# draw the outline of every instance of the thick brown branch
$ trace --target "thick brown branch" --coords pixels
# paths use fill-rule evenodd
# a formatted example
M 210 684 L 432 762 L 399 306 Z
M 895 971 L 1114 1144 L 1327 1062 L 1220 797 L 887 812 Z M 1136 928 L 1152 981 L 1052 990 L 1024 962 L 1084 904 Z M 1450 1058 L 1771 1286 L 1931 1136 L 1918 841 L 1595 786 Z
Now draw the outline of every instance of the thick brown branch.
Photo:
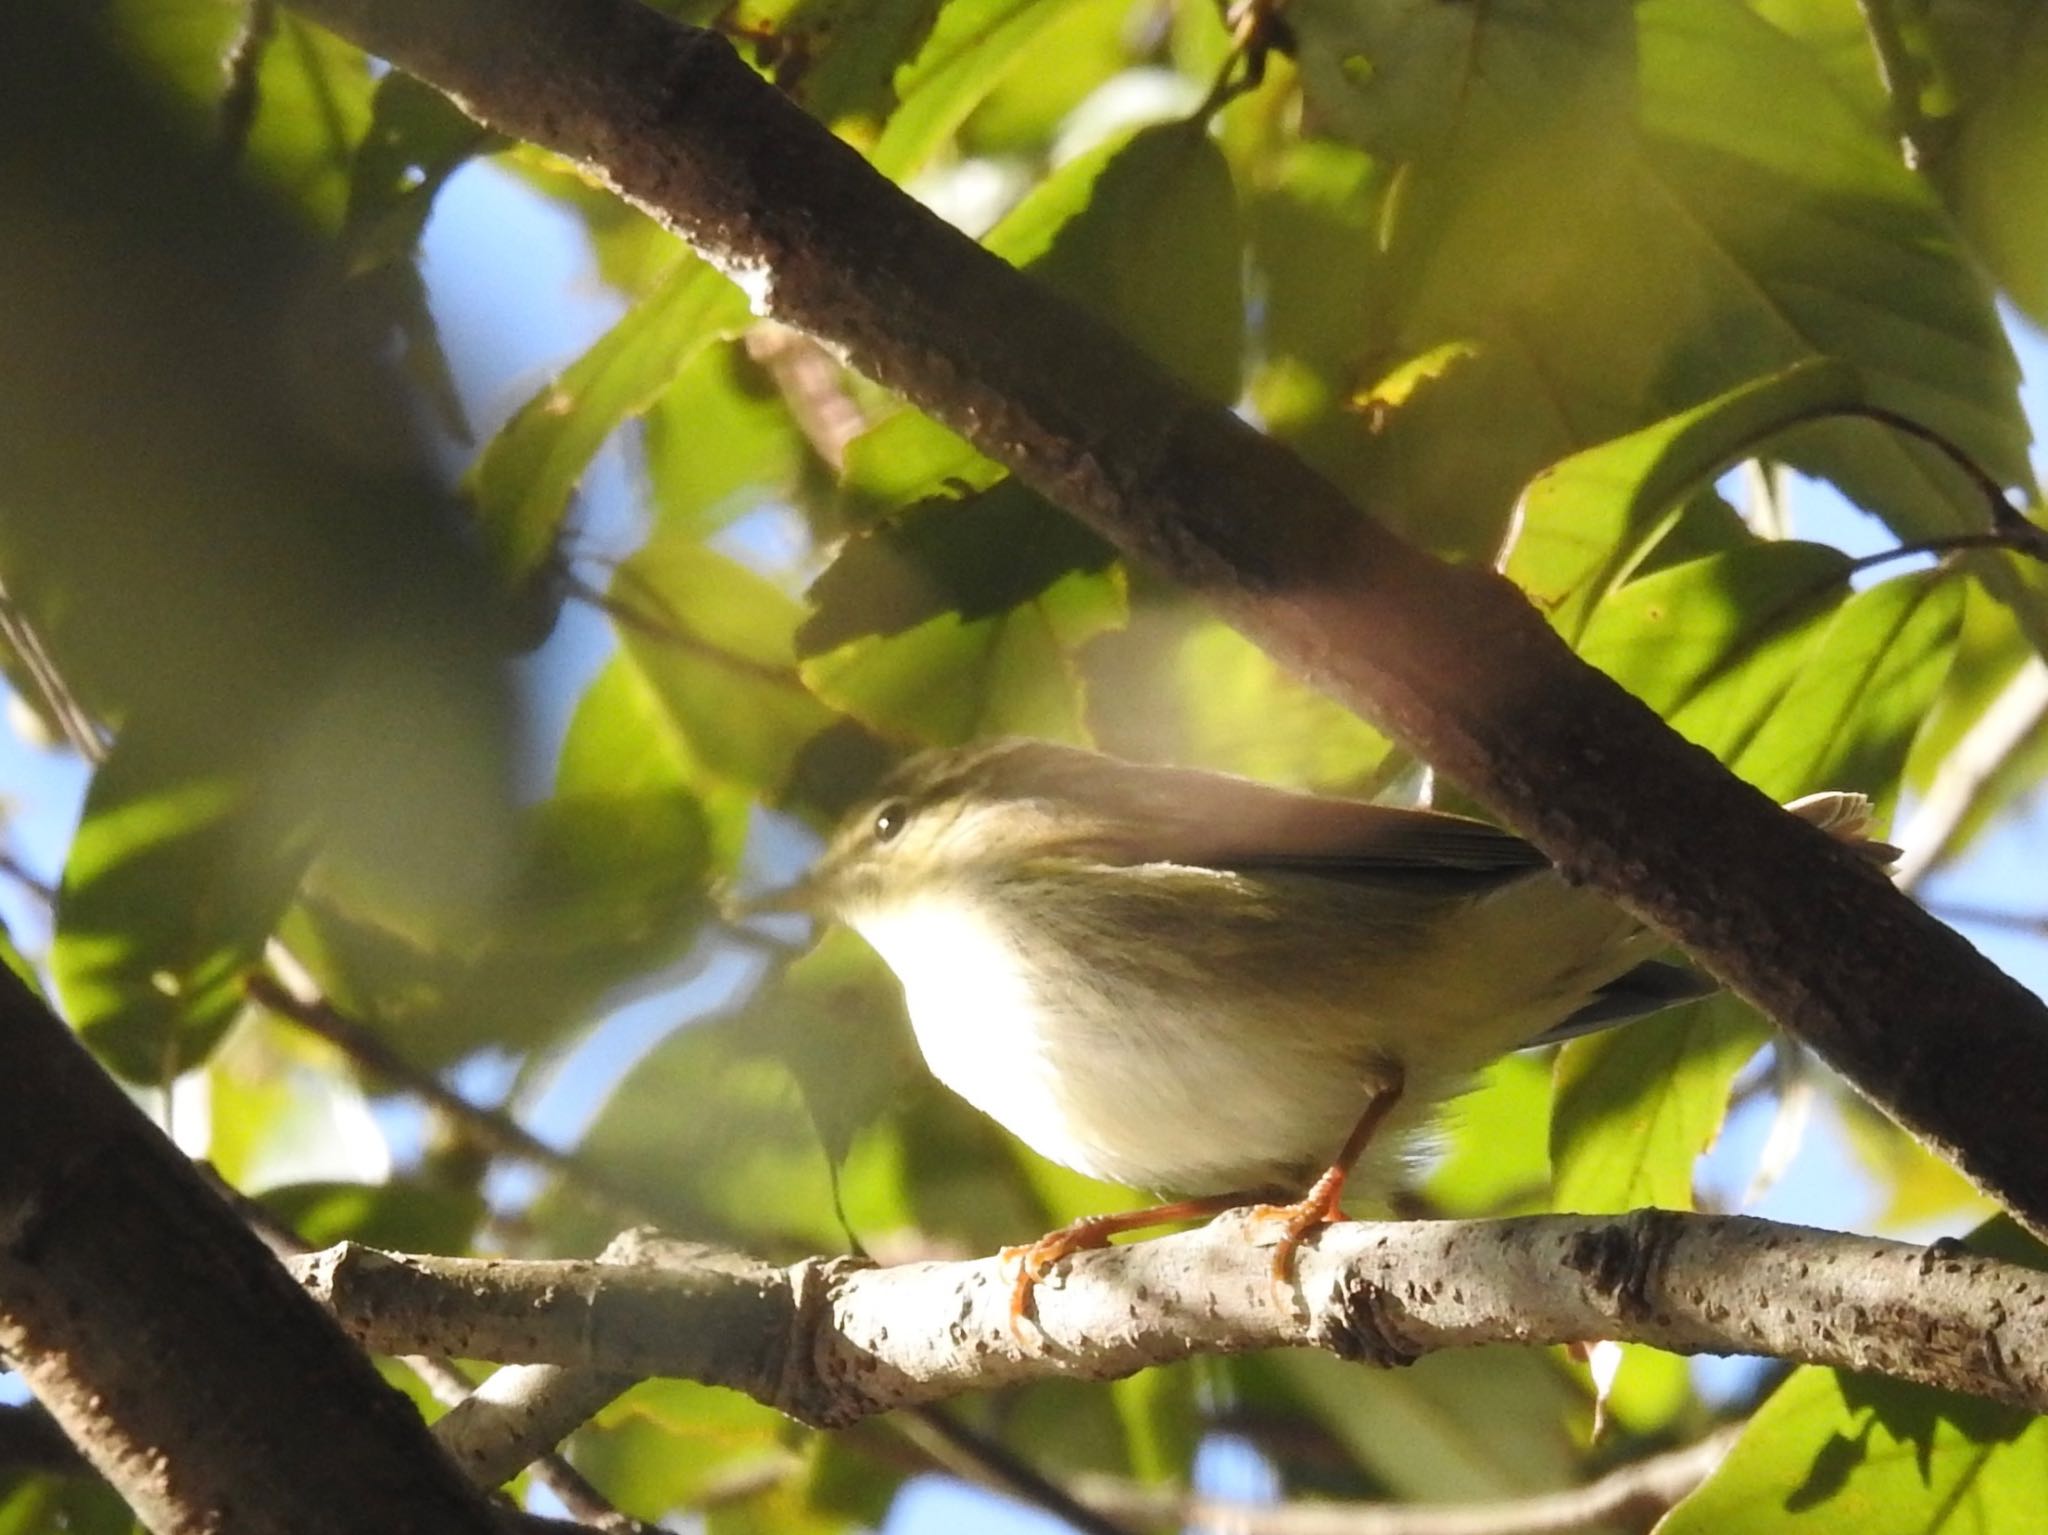
M 637 1375 L 676 1375 L 739 1390 L 806 1422 L 827 1427 L 969 1391 L 1055 1377 L 1110 1379 L 1191 1356 L 1320 1344 L 1350 1356 L 1399 1363 L 1433 1350 L 1496 1342 L 1544 1344 L 1613 1338 L 1689 1353 L 1749 1353 L 1878 1373 L 2048 1411 L 2048 1278 L 2031 1270 L 1962 1252 L 1815 1231 L 1746 1218 L 1647 1212 L 1617 1219 L 1553 1216 L 1486 1222 L 1348 1223 L 1328 1228 L 1303 1256 L 1296 1304 L 1275 1297 L 1267 1255 L 1236 1217 L 1181 1235 L 1074 1257 L 1035 1296 L 1040 1335 L 1027 1345 L 1009 1327 L 1010 1284 L 996 1260 L 875 1268 L 844 1260 L 810 1260 L 786 1269 L 697 1244 L 665 1243 L 660 1263 L 524 1262 L 391 1255 L 345 1244 L 294 1265 L 303 1282 L 369 1347 L 384 1352 L 430 1351 Z
M 2040 1232 L 2048 1234 L 2048 1094 L 2048 1010 L 1947 929 L 1872 878 L 1853 856 L 1791 819 L 1664 728 L 1644 706 L 1577 661 L 1515 590 L 1486 571 L 1446 569 L 1379 529 L 1287 450 L 1179 388 L 1120 338 L 1039 288 L 916 205 L 742 64 L 723 41 L 625 0 L 298 0 L 298 9 L 448 92 L 484 123 L 581 160 L 749 285 L 762 312 L 825 340 L 865 374 L 901 392 L 1137 557 L 1200 592 L 1287 667 L 1373 719 L 1482 800 L 1554 858 L 1681 942 L 1719 977 L 1815 1047 L 1870 1096 Z
M 0 1350 L 87 1457 L 155 1531 L 427 1532 L 494 1531 L 497 1521 L 484 1500 L 436 1449 L 410 1403 L 380 1379 L 360 1350 L 300 1295 L 270 1253 L 13 975 L 0 966 L 0 1081 L 7 1085 L 7 1148 L 0 1160 Z

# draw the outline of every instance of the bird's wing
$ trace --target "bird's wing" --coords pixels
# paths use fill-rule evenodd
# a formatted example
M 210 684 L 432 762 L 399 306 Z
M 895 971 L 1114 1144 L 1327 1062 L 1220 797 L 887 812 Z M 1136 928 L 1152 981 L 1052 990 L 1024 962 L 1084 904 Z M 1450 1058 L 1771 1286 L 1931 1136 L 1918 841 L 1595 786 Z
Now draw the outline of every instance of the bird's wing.
M 1719 986 L 1710 978 L 1681 964 L 1653 959 L 1635 967 L 1601 989 L 1577 1011 L 1521 1047 L 1536 1048 L 1596 1032 L 1655 1013 L 1666 1008 L 1713 994 Z
M 1291 792 L 1233 776 L 1190 769 L 1121 763 L 1040 742 L 1009 747 L 1001 771 L 1009 792 L 1026 797 L 1038 790 L 1099 811 L 1080 849 L 1109 863 L 1164 862 L 1238 871 L 1286 869 L 1338 878 L 1369 878 L 1425 874 L 1491 878 L 1517 876 L 1549 865 L 1539 850 L 1509 832 L 1463 816 Z

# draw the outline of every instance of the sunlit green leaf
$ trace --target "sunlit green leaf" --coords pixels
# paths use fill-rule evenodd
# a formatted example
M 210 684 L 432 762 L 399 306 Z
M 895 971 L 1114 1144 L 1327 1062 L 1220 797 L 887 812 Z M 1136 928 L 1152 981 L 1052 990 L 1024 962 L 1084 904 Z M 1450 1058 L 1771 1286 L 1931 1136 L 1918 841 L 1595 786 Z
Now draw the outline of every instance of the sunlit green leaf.
M 1319 459 L 1384 517 L 1437 546 L 1483 555 L 1514 486 L 1575 450 L 1638 428 L 1807 358 L 1840 358 L 2007 482 L 2024 479 L 2026 431 L 2010 351 L 1983 283 L 1925 183 L 1903 164 L 1889 132 L 1843 98 L 1825 66 L 1800 44 L 1728 0 L 1650 0 L 1642 5 L 1511 0 L 1485 7 L 1311 1 L 1289 11 L 1317 122 L 1333 133 L 1375 151 L 1388 168 L 1376 183 L 1378 217 L 1352 264 L 1375 299 L 1369 323 L 1350 333 L 1355 382 L 1451 340 L 1473 346 L 1473 358 L 1394 415 L 1376 438 L 1364 421 L 1345 442 L 1322 441 Z M 1793 461 L 1835 480 L 1907 538 L 1985 524 L 1982 495 L 1928 446 L 1865 422 L 1804 428 L 1786 447 Z M 1290 431 L 1345 435 L 1335 399 Z
M 1769 1037 L 1768 1027 L 1753 1009 L 1731 997 L 1716 996 L 1599 1034 L 1570 1041 L 1559 1052 L 1551 1132 L 1554 1208 L 1583 1213 L 1616 1213 L 1644 1206 L 1683 1210 L 1693 1208 L 1693 1166 L 1718 1135 L 1735 1075 Z
M 1811 643 L 1846 596 L 1847 561 L 1834 551 L 1806 543 L 1759 544 L 1656 571 L 1623 587 L 1596 608 L 1580 643 L 1581 654 L 1633 691 L 1688 738 L 1726 758 L 1740 750 L 1776 708 Z
M 670 724 L 690 753 L 712 772 L 773 797 L 786 785 L 802 748 L 834 721 L 833 711 L 808 691 L 797 670 L 795 636 L 802 612 L 796 602 L 761 577 L 678 531 L 660 534 L 618 567 L 611 590 L 622 614 L 621 637 L 626 652 L 658 698 Z
M 1673 525 L 1685 501 L 1742 458 L 1755 455 L 1774 434 L 1821 411 L 1846 409 L 1862 404 L 1865 390 L 1850 369 L 1818 359 L 1756 381 L 1620 439 L 1581 452 L 1542 472 L 1526 489 L 1518 506 L 1514 539 L 1505 569 L 1569 640 L 1578 639 L 1595 604 L 1630 577 L 1651 546 Z
M 803 678 L 820 698 L 882 733 L 933 743 L 958 743 L 983 735 L 1016 734 L 1079 742 L 1087 741 L 1084 698 L 1071 653 L 1085 641 L 1122 623 L 1126 609 L 1119 569 L 1098 573 L 1078 572 L 1067 576 L 1003 616 L 967 621 L 947 612 L 894 637 L 868 636 L 802 662 Z
M 1839 609 L 1813 641 L 1777 707 L 1732 764 L 1739 775 L 1780 799 L 1823 788 L 1861 790 L 1886 807 L 1896 799 L 1908 752 L 1950 665 L 1962 616 L 1963 584 L 1951 574 L 1937 571 L 1897 578 L 1855 595 Z
M 256 75 L 256 110 L 241 158 L 266 184 L 328 228 L 339 222 L 345 206 L 352 158 L 369 121 L 373 82 L 370 63 L 360 50 L 287 12 L 275 16 L 275 31 L 264 48 Z M 225 58 L 244 23 L 244 8 L 211 0 L 123 0 L 112 7 L 115 37 L 160 83 L 170 87 L 170 100 L 192 133 L 217 133 Z
M 963 625 L 998 616 L 1034 599 L 1071 572 L 1101 572 L 1115 559 L 1115 550 L 1098 536 L 1009 479 L 959 500 L 917 502 L 866 532 L 856 533 L 806 595 L 813 612 L 796 633 L 798 649 L 809 658 L 868 636 L 886 639 L 941 615 L 954 614 Z
M 1424 1185 L 1427 1195 L 1450 1216 L 1478 1216 L 1547 1208 L 1550 1177 L 1549 1135 L 1552 1089 L 1548 1060 L 1533 1052 L 1508 1055 L 1487 1068 L 1472 1091 L 1446 1105 L 1439 1122 L 1445 1152 Z
M 1079 0 L 960 0 L 939 10 L 939 21 L 922 48 L 897 73 L 894 84 L 901 102 L 891 114 L 871 154 L 878 168 L 896 180 L 922 167 L 974 108 L 1006 79 L 1009 70 L 1022 61 L 1026 47 L 1073 10 Z
M 733 342 L 709 346 L 685 366 L 645 419 L 645 456 L 649 481 L 664 528 L 707 534 L 753 506 L 764 495 L 792 490 L 808 462 L 810 452 L 772 378 L 748 359 L 743 343 Z M 824 365 L 833 366 L 823 353 L 816 354 Z
M 10 973 L 40 999 L 46 1000 L 40 976 L 34 966 L 23 956 L 13 938 L 4 928 L 0 926 L 0 965 L 4 965 Z
M 165 1081 L 204 1058 L 242 1004 L 241 978 L 257 963 L 310 859 L 307 829 L 269 826 L 254 812 L 258 794 L 250 777 L 232 770 L 212 742 L 196 743 L 134 722 L 94 777 L 60 888 L 50 966 L 64 1011 L 92 1049 L 114 1070 L 134 1081 Z
M 1736 1529 L 1747 1535 L 1804 1535 L 1853 1529 L 1861 1535 L 1944 1535 L 2025 1529 L 2048 1504 L 2048 1423 L 2016 1410 L 1897 1383 L 1809 1367 L 1796 1371 L 1758 1412 L 1721 1468 L 1659 1524 L 1660 1535 L 1716 1535 Z
M 722 274 L 693 256 L 684 256 L 657 289 L 626 313 L 603 337 L 522 408 L 485 448 L 468 476 L 477 511 L 498 564 L 509 580 L 527 579 L 553 550 L 573 492 L 595 453 L 621 424 L 648 409 L 698 351 L 743 324 L 747 313 L 745 298 Z

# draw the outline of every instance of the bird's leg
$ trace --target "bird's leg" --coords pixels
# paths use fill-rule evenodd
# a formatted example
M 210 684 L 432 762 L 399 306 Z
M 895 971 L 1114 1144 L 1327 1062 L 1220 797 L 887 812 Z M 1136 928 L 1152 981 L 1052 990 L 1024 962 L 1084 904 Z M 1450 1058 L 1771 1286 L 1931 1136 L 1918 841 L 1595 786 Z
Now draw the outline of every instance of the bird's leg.
M 1317 1227 L 1345 1218 L 1339 1204 L 1346 1179 L 1393 1108 L 1398 1104 L 1404 1089 L 1404 1073 L 1397 1063 L 1387 1063 L 1371 1086 L 1371 1096 L 1332 1164 L 1319 1176 L 1302 1199 L 1291 1204 L 1259 1206 L 1253 1213 L 1257 1218 L 1280 1220 L 1283 1232 L 1272 1257 L 1272 1272 L 1275 1286 L 1284 1296 L 1293 1285 L 1296 1256 L 1306 1235 Z
M 1171 1202 L 1127 1212 L 1107 1213 L 1083 1217 L 1026 1244 L 1001 1249 L 1000 1260 L 1019 1264 L 1010 1304 L 1010 1330 L 1021 1338 L 1021 1323 L 1030 1310 L 1033 1290 L 1054 1264 L 1076 1252 L 1106 1247 L 1112 1237 L 1133 1230 L 1177 1222 L 1205 1219 L 1252 1202 L 1253 1194 L 1236 1193 Z

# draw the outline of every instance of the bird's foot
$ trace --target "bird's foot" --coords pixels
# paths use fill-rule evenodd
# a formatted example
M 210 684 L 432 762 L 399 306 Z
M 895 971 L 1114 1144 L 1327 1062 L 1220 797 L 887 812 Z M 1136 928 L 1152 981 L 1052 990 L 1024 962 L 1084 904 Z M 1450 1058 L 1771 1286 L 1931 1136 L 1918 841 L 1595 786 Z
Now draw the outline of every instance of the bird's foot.
M 1298 1253 L 1307 1236 L 1318 1228 L 1347 1218 L 1340 1205 L 1345 1169 L 1334 1167 L 1324 1172 L 1301 1200 L 1284 1204 L 1261 1204 L 1251 1210 L 1253 1220 L 1278 1222 L 1281 1230 L 1271 1261 L 1271 1276 L 1276 1299 L 1284 1306 L 1293 1305 Z
M 1025 1330 L 1027 1316 L 1035 1322 L 1034 1291 L 1055 1264 L 1077 1252 L 1106 1246 L 1115 1228 L 1108 1217 L 1088 1217 L 1055 1230 L 1027 1244 L 1003 1247 L 998 1256 L 1005 1268 L 1015 1264 L 1008 1316 L 1008 1327 L 1017 1344 L 1028 1349 L 1037 1347 L 1037 1340 Z
M 1020 1346 L 1033 1349 L 1037 1343 L 1023 1330 L 1026 1317 L 1036 1320 L 1033 1298 L 1036 1288 L 1054 1265 L 1078 1252 L 1109 1246 L 1111 1237 L 1129 1231 L 1189 1220 L 1205 1219 L 1248 1203 L 1247 1194 L 1232 1194 L 1171 1202 L 1134 1211 L 1084 1216 L 1027 1244 L 1002 1248 L 998 1257 L 1005 1266 L 1016 1263 L 1009 1310 L 1009 1329 Z

